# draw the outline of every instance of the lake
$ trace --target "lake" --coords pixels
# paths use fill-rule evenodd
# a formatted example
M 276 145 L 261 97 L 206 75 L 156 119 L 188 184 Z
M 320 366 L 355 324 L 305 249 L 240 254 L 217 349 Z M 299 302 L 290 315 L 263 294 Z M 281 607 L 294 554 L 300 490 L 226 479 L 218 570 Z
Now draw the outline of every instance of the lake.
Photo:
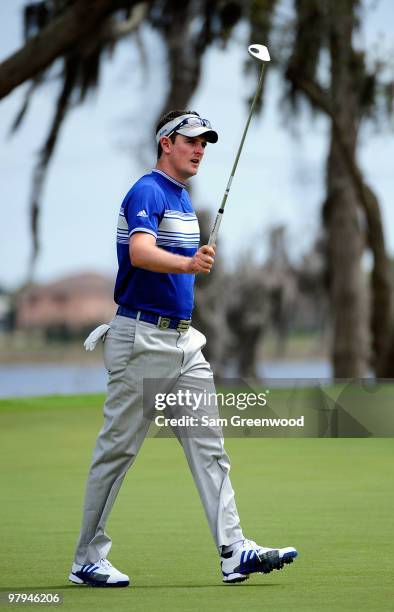
M 106 386 L 106 371 L 104 366 L 97 365 L 75 364 L 76 365 L 46 363 L 30 364 L 0 365 L 0 397 L 15 397 L 64 394 L 95 393 L 105 392 Z M 261 378 L 268 379 L 271 386 L 275 386 L 275 378 L 278 386 L 282 386 L 285 381 L 290 383 L 296 379 L 304 380 L 309 379 L 331 379 L 331 367 L 329 362 L 313 360 L 314 361 L 285 361 L 265 362 L 259 365 L 258 373 Z

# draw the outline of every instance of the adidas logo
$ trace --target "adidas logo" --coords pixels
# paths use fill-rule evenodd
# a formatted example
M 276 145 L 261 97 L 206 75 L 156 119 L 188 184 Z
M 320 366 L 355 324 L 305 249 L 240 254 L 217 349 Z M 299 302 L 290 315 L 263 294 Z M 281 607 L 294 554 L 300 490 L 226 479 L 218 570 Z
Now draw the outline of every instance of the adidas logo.
M 139 217 L 148 217 L 148 216 L 145 210 L 143 208 L 142 210 L 138 212 L 136 216 Z

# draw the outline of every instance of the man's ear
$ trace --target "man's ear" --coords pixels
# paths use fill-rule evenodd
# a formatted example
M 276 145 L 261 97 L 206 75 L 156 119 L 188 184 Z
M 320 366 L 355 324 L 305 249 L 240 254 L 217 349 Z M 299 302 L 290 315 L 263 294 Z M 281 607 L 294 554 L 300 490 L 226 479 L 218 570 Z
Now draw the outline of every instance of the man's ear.
M 163 136 L 160 140 L 160 142 L 163 152 L 168 153 L 170 152 L 172 142 L 168 136 Z

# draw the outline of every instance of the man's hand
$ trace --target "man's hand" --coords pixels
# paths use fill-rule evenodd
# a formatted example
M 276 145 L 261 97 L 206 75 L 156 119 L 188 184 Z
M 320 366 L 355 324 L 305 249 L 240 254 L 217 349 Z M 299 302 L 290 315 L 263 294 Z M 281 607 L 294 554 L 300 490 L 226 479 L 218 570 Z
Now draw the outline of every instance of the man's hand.
M 187 272 L 193 274 L 202 273 L 209 274 L 214 263 L 216 245 L 211 246 L 203 245 L 195 254 L 190 260 L 188 264 Z

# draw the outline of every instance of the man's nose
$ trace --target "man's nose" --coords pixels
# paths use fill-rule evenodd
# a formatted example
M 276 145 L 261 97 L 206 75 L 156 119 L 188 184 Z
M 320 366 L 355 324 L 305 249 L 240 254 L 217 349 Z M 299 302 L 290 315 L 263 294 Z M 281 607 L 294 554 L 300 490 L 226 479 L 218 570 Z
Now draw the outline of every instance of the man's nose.
M 201 154 L 199 155 L 203 155 L 204 153 L 204 148 L 202 143 L 201 142 L 197 142 L 195 148 L 195 152 Z

